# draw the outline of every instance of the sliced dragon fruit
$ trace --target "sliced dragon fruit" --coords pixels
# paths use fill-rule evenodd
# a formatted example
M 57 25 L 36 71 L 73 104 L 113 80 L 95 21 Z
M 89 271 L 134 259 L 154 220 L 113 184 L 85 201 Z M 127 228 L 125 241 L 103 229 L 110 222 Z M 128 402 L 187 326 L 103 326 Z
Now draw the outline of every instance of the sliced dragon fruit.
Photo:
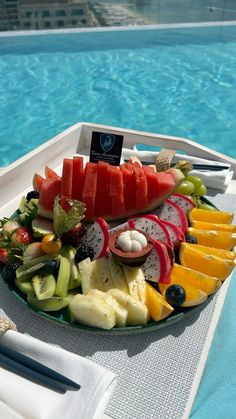
M 174 246 L 175 247 L 179 247 L 180 243 L 184 241 L 185 241 L 185 236 L 182 230 L 174 224 L 168 221 L 162 220 L 160 220 L 161 222 L 166 228 L 167 229 L 170 236 L 170 238 Z
M 87 228 L 85 233 L 81 240 L 79 248 L 83 251 L 86 251 L 86 249 L 92 250 L 94 255 L 93 259 L 97 259 L 106 256 L 108 251 L 108 241 L 109 235 L 107 222 L 102 218 L 98 217 L 94 223 Z
M 189 198 L 185 195 L 178 193 L 172 193 L 174 194 L 170 195 L 168 199 L 180 206 L 186 215 L 194 208 L 195 208 L 195 203 Z
M 172 244 L 170 236 L 166 227 L 165 226 L 157 216 L 153 214 L 147 214 L 143 215 L 139 215 L 129 219 L 128 222 L 130 228 L 134 228 L 138 230 L 142 231 L 150 236 L 153 240 L 157 240 L 166 245 L 171 246 L 172 246 Z
M 144 271 L 145 280 L 152 281 L 152 282 L 169 283 L 170 281 L 170 273 L 174 262 L 171 258 L 166 246 L 158 241 L 155 241 L 152 251 L 142 266 L 143 273 Z
M 165 221 L 168 221 L 174 224 L 182 230 L 184 234 L 185 234 L 188 228 L 188 223 L 187 218 L 184 212 L 180 206 L 168 199 L 161 205 L 161 206 L 158 210 L 158 214 L 159 218 Z

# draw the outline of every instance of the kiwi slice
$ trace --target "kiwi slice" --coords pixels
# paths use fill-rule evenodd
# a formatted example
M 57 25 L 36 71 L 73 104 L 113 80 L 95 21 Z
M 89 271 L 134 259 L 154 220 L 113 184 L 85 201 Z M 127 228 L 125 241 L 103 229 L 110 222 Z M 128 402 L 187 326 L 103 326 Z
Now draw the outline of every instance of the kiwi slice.
M 60 256 L 54 255 L 56 256 L 48 255 L 44 255 L 30 260 L 19 267 L 16 271 L 16 277 L 19 278 L 20 278 L 25 275 L 29 275 L 43 268 L 50 259 L 54 258 L 58 258 Z
M 56 295 L 60 297 L 65 297 L 67 296 L 68 288 L 70 277 L 70 263 L 68 259 L 62 256 L 61 256 L 60 260 L 60 264 L 57 281 L 55 292 L 55 296 Z
M 20 278 L 20 280 L 16 278 L 15 283 L 18 288 L 19 288 L 22 293 L 27 294 L 30 292 L 33 292 L 33 287 L 30 281 L 22 281 Z
M 76 251 L 74 248 L 70 248 L 68 251 L 68 259 L 70 263 L 70 278 L 68 286 L 68 290 L 71 290 L 76 288 L 80 286 L 81 282 L 80 274 L 76 263 L 74 259 Z
M 56 285 L 56 281 L 55 277 L 51 274 L 49 274 L 44 276 L 38 275 L 34 276 L 32 279 L 32 286 L 38 300 L 42 300 L 47 299 L 53 297 L 55 291 Z
M 28 303 L 39 310 L 47 312 L 56 311 L 60 310 L 65 307 L 69 304 L 69 298 L 67 297 L 63 298 L 59 297 L 53 297 L 43 300 L 38 300 L 38 299 L 35 294 L 31 292 L 27 294 L 27 299 Z

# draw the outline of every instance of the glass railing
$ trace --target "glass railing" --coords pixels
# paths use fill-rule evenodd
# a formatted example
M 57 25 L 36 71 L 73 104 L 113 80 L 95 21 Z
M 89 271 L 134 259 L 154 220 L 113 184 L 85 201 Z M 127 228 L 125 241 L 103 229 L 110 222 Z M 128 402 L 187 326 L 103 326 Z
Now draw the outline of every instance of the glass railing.
M 187 23 L 236 21 L 236 0 L 126 0 L 92 0 L 88 1 L 82 0 L 55 0 L 50 1 L 20 0 L 3 1 L 0 1 L 0 31 L 11 30 L 24 30 L 70 28 L 104 27 L 127 26 L 137 26 L 159 24 L 172 24 Z

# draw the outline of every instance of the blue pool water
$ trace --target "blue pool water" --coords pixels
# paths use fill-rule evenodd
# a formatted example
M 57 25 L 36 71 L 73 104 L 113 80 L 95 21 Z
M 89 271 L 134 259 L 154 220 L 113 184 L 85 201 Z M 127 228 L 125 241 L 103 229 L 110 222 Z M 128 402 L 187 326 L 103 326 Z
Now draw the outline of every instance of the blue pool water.
M 236 136 L 236 26 L 216 26 L 204 28 L 126 30 L 26 36 L 0 37 L 0 166 L 8 164 L 73 124 L 82 121 L 104 124 L 152 132 L 186 137 L 236 158 L 235 140 Z

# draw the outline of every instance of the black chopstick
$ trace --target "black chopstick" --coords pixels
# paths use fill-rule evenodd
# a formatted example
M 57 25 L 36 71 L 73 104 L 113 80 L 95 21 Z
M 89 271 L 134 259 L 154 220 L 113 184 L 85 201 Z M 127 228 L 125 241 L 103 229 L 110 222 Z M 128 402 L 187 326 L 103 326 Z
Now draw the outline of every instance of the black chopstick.
M 221 164 L 217 165 L 203 164 L 199 163 L 199 164 L 196 163 L 192 163 L 193 169 L 201 170 L 220 171 L 231 168 L 230 167 L 230 165 L 219 165 Z M 144 165 L 153 165 L 155 164 L 154 160 L 153 162 L 148 162 L 146 161 L 141 163 Z M 175 163 L 171 163 L 171 167 L 174 167 L 175 165 Z M 125 162 L 129 162 L 128 161 L 126 158 Z
M 81 386 L 77 383 L 73 381 L 61 374 L 48 367 L 37 361 L 15 350 L 6 347 L 0 344 L 0 361 L 4 366 L 4 362 L 9 367 L 16 368 L 18 373 L 23 372 L 21 373 L 27 374 L 30 378 L 34 378 L 39 380 L 45 385 L 49 384 L 52 388 L 54 386 L 59 392 L 64 393 L 66 390 L 65 386 L 67 386 L 78 390 Z

